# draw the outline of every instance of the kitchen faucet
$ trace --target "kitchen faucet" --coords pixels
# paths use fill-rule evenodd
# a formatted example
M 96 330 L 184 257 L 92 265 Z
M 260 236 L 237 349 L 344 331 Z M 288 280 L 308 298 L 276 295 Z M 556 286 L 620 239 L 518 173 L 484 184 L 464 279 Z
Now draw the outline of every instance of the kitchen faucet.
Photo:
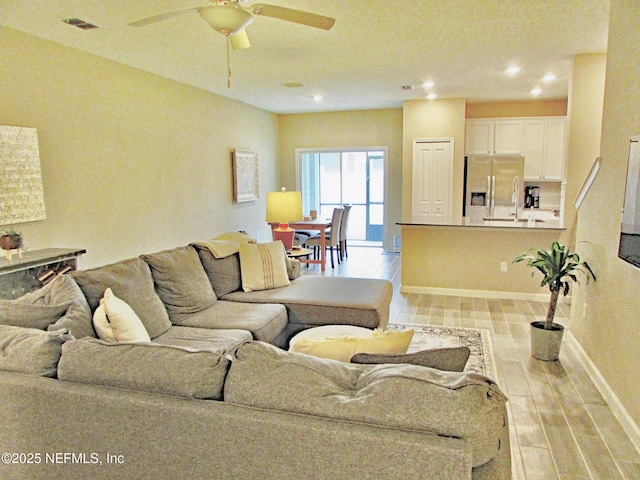
M 515 221 L 518 221 L 518 212 L 519 190 L 519 178 L 517 175 L 514 177 L 513 186 L 513 191 L 512 200 L 514 204 L 515 211 L 514 216 L 515 214 Z

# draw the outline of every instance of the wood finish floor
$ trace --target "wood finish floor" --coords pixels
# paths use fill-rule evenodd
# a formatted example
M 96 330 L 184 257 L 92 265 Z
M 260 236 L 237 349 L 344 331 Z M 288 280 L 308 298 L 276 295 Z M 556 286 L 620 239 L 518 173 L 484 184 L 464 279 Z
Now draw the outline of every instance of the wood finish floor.
M 563 342 L 559 362 L 541 362 L 530 357 L 529 336 L 529 323 L 535 320 L 545 320 L 546 302 L 521 301 L 400 293 L 400 256 L 396 254 L 384 254 L 381 248 L 349 247 L 349 258 L 334 269 L 328 267 L 324 275 L 389 279 L 394 285 L 390 322 L 485 328 L 491 331 L 499 386 L 509 397 L 508 407 L 511 427 L 513 478 L 518 480 L 583 479 L 640 479 L 640 454 L 625 432 L 602 396 L 586 372 L 580 356 L 571 343 Z M 568 327 L 569 305 L 560 305 L 556 314 L 556 320 Z M 321 275 L 319 266 L 314 265 L 309 268 L 302 267 L 302 274 Z

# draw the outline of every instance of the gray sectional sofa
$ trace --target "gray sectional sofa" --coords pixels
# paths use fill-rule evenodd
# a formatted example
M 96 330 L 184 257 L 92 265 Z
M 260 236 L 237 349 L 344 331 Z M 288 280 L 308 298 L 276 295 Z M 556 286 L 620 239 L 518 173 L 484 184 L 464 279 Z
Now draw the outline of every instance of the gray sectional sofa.
M 208 478 L 313 479 L 384 478 L 508 479 L 511 475 L 509 436 L 504 396 L 492 381 L 474 374 L 448 372 L 411 365 L 360 365 L 320 359 L 283 350 L 291 336 L 303 329 L 322 324 L 349 324 L 372 328 L 387 326 L 391 289 L 388 281 L 296 275 L 300 265 L 289 264 L 290 285 L 261 291 L 243 292 L 238 254 L 216 258 L 207 247 L 194 244 L 67 275 L 16 301 L 0 301 L 0 395 L 4 417 L 0 425 L 0 479 L 55 478 Z M 136 311 L 152 342 L 109 344 L 97 338 L 90 319 L 107 287 Z

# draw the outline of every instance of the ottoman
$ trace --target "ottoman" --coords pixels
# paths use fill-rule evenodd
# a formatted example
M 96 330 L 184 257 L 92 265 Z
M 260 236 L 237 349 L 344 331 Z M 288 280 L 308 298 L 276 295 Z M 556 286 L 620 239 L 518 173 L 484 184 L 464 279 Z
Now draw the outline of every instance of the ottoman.
M 414 334 L 414 330 L 400 331 L 384 331 L 380 329 L 373 330 L 361 327 L 348 325 L 325 325 L 304 330 L 296 335 L 290 340 L 289 351 L 307 354 L 319 357 L 349 362 L 353 356 L 359 353 L 389 353 L 402 354 L 406 352 Z

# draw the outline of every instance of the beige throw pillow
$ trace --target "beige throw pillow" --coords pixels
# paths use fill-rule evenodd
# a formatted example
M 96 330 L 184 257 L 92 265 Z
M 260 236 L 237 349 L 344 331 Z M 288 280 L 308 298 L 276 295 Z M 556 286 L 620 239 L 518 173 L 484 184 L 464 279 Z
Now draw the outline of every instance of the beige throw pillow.
M 114 295 L 110 288 L 107 288 L 102 299 L 99 306 L 94 313 L 93 319 L 94 327 L 100 339 L 111 343 L 118 342 L 150 342 L 150 338 L 144 326 L 139 318 L 130 306 L 125 302 Z
M 285 252 L 281 241 L 272 242 L 255 244 L 241 244 L 239 248 L 240 264 L 242 283 L 243 290 L 246 292 L 271 289 L 291 285 L 287 272 L 285 257 Z

